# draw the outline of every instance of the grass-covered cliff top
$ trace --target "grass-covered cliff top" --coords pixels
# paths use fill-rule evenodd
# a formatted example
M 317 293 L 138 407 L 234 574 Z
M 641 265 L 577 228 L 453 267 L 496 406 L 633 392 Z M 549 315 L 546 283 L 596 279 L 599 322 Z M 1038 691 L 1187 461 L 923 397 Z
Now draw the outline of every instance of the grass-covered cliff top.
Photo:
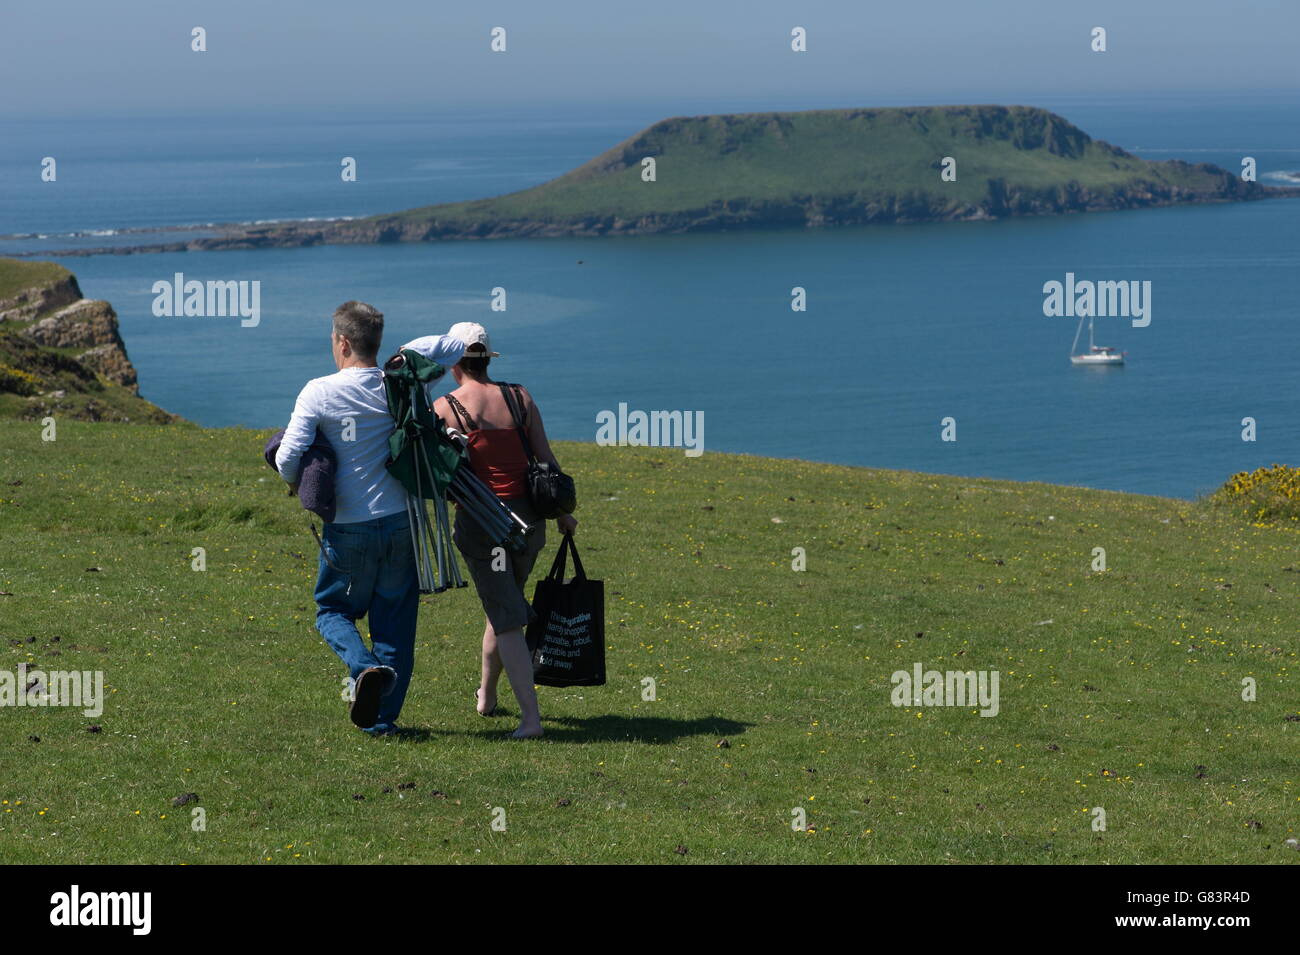
M 215 235 L 63 253 L 70 255 L 296 247 L 309 245 L 527 237 L 627 235 L 773 227 L 813 227 L 985 219 L 1300 195 L 1299 188 L 1265 187 L 1208 164 L 1147 161 L 1091 137 L 1061 117 L 1042 109 L 1018 106 L 951 106 L 717 115 L 664 119 L 555 180 L 502 196 L 441 204 L 349 220 L 311 220 L 222 226 Z M 944 157 L 956 160 L 956 180 L 943 179 Z M 655 159 L 654 181 L 643 180 L 643 159 Z
M 0 304 L 30 288 L 53 285 L 71 277 L 72 273 L 62 266 L 53 262 L 20 260 L 5 258 L 0 258 Z
M 979 204 L 989 194 L 989 180 L 1001 180 L 1010 192 L 1047 192 L 1070 183 L 1100 195 L 1151 187 L 1205 194 L 1223 188 L 1226 171 L 1178 162 L 1148 162 L 1091 137 L 1064 119 L 1043 109 L 1015 106 L 954 106 L 837 110 L 681 117 L 663 120 L 563 176 L 539 186 L 500 197 L 412 209 L 393 218 L 409 220 L 440 219 L 551 219 L 611 215 L 628 218 L 689 212 L 720 203 L 789 202 L 836 198 L 867 204 L 902 195 L 941 205 Z M 948 183 L 940 179 L 940 161 L 947 155 L 957 160 L 957 181 Z M 657 159 L 657 182 L 642 182 L 641 161 L 649 155 Z

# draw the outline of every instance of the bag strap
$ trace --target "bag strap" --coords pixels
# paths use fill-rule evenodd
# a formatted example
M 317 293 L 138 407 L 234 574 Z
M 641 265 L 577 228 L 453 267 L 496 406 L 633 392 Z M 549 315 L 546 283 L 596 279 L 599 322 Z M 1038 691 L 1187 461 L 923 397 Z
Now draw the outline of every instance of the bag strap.
M 456 417 L 459 424 L 468 431 L 475 430 L 474 422 L 472 417 L 460 402 L 452 394 L 447 394 L 446 396 L 448 403 Z
M 565 542 L 569 547 L 573 558 L 575 571 L 575 581 L 586 582 L 586 577 L 585 570 L 580 559 L 573 534 L 564 534 Z
M 564 539 L 558 549 L 547 578 L 562 583 L 564 579 L 564 575 L 566 567 L 566 557 L 570 539 L 570 535 L 564 535 Z
M 558 550 L 547 578 L 563 584 L 565 572 L 567 568 L 567 554 L 571 552 L 574 560 L 575 575 L 574 580 L 583 582 L 587 580 L 572 534 L 564 534 L 562 542 Z
M 500 382 L 498 384 L 515 425 L 516 430 L 519 435 L 527 458 L 530 465 L 535 464 L 537 460 L 526 432 L 524 425 L 524 415 L 522 409 L 522 401 L 516 390 L 519 386 Z

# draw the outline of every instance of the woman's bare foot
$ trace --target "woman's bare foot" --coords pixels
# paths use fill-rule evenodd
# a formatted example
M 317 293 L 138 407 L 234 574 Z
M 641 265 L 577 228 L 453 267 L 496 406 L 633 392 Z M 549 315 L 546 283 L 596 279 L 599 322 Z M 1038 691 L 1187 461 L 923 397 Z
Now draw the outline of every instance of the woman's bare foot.
M 537 725 L 529 725 L 521 724 L 520 727 L 510 734 L 509 738 L 518 740 L 539 738 L 543 736 L 544 732 L 539 722 Z
M 480 716 L 489 717 L 495 715 L 497 704 L 494 692 L 490 704 L 486 704 L 486 698 L 483 688 L 480 686 L 476 691 L 476 709 Z

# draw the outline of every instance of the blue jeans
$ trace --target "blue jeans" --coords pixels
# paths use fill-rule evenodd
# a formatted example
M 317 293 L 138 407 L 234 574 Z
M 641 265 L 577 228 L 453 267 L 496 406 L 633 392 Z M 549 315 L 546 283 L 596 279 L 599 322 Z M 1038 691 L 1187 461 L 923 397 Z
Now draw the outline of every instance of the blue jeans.
M 419 590 L 408 515 L 404 511 L 362 522 L 325 525 L 319 572 L 314 597 L 318 606 L 316 628 L 347 667 L 353 680 L 368 667 L 386 666 L 394 669 L 398 679 L 382 700 L 376 732 L 392 728 L 401 710 L 412 676 Z M 355 623 L 368 613 L 372 648 L 366 646 Z

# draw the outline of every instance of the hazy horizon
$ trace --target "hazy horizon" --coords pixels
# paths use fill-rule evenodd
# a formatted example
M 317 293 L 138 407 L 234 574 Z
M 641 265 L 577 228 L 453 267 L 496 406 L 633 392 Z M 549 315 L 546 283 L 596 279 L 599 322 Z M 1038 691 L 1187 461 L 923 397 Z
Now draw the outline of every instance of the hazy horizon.
M 545 8 L 518 2 L 432 6 L 412 0 L 356 5 L 335 0 L 288 0 L 273 6 L 248 0 L 206 0 L 181 7 L 158 0 L 139 0 L 125 9 L 79 0 L 53 0 L 8 11 L 0 51 L 0 83 L 13 92 L 0 107 L 7 119 L 280 111 L 455 111 L 566 108 L 601 105 L 626 109 L 673 104 L 671 113 L 990 102 L 1036 105 L 1080 96 L 1097 102 L 1138 96 L 1263 95 L 1297 89 L 1292 40 L 1300 26 L 1300 5 L 1279 0 L 1247 0 L 1228 10 L 1207 0 L 1151 0 L 1139 9 L 1115 0 L 1048 8 L 1037 0 L 1007 0 L 982 8 L 956 1 L 878 9 L 831 3 L 726 2 L 708 6 L 677 1 L 616 9 L 586 0 Z M 1107 53 L 1092 52 L 1089 33 L 1095 25 L 1107 29 Z M 190 30 L 197 25 L 207 30 L 207 52 L 190 50 Z M 507 52 L 491 53 L 489 30 L 507 29 Z M 791 52 L 790 30 L 806 28 L 808 52 Z

